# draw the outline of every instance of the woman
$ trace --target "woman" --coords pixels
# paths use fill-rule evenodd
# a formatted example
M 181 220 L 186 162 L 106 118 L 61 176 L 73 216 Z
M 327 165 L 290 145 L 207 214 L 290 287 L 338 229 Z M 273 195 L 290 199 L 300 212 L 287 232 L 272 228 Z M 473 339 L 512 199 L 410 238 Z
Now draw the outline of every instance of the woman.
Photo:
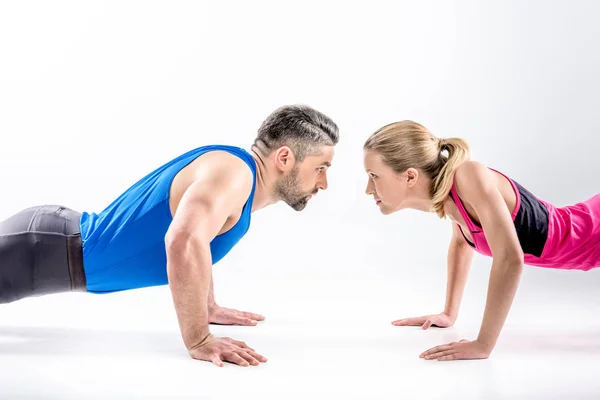
M 486 307 L 479 335 L 475 341 L 461 341 L 435 347 L 421 354 L 421 358 L 443 360 L 487 358 L 493 350 L 514 298 L 524 264 L 550 268 L 588 270 L 600 266 L 600 194 L 580 203 L 565 207 L 556 207 L 538 198 L 511 178 L 476 161 L 471 161 L 469 145 L 461 138 L 442 139 L 435 137 L 423 126 L 412 121 L 403 121 L 384 126 L 368 138 L 364 145 L 364 165 L 369 178 L 366 193 L 373 196 L 382 213 L 386 215 L 406 208 L 434 212 L 441 218 L 449 217 L 452 222 L 453 233 L 448 252 L 448 283 L 445 309 L 441 314 L 397 320 L 392 323 L 397 326 L 420 325 L 425 329 L 431 326 L 451 327 L 456 319 L 474 250 L 482 254 L 493 258 Z

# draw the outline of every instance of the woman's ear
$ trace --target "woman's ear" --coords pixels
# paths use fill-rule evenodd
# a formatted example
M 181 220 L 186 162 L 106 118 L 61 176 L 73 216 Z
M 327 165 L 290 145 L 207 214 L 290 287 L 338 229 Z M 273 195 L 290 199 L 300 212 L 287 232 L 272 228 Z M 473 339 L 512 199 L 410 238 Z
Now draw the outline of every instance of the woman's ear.
M 409 187 L 413 187 L 418 181 L 420 175 L 418 170 L 414 168 L 410 168 L 405 171 L 406 180 L 407 182 Z

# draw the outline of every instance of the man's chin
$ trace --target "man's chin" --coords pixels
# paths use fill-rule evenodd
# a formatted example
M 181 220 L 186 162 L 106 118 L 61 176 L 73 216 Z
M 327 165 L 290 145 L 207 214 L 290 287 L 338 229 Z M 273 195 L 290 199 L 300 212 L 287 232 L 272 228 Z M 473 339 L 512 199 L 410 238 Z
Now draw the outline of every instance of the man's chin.
M 289 206 L 296 211 L 300 211 L 304 210 L 308 203 L 308 200 L 305 198 L 295 203 L 291 204 L 288 203 Z
M 296 211 L 300 211 L 304 210 L 307 205 L 306 201 L 301 204 L 298 204 L 298 203 L 292 206 L 292 208 Z

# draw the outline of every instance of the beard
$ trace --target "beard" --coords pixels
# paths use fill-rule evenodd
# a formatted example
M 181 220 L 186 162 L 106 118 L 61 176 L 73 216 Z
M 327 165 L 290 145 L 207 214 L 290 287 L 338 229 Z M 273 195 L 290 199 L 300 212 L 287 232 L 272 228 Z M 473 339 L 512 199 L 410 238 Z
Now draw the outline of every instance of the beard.
M 308 200 L 308 196 L 316 193 L 319 189 L 315 189 L 312 193 L 305 193 L 301 188 L 301 183 L 298 177 L 299 169 L 296 167 L 286 176 L 279 180 L 276 184 L 274 189 L 275 193 L 275 197 L 285 202 L 296 211 L 301 211 L 306 207 Z

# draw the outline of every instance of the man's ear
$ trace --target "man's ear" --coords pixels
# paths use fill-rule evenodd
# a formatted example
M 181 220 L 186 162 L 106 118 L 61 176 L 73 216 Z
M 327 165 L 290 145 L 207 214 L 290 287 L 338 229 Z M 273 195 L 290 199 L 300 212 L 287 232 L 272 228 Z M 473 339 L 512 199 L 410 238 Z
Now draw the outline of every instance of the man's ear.
M 275 155 L 275 163 L 277 168 L 283 172 L 286 172 L 292 169 L 295 163 L 295 157 L 291 149 L 287 146 L 282 146 L 276 150 Z

